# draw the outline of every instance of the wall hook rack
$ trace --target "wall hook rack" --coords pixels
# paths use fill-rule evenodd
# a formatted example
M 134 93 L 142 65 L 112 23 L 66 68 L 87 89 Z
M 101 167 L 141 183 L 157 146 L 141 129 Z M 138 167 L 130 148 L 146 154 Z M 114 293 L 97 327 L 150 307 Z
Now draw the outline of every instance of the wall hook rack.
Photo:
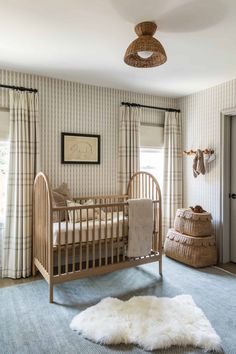
M 203 154 L 210 155 L 214 154 L 214 150 L 213 149 L 209 149 L 207 148 L 203 150 L 202 149 Z M 195 155 L 197 151 L 195 150 L 194 150 L 190 149 L 192 150 L 186 151 L 187 150 L 183 151 L 183 154 L 188 155 Z

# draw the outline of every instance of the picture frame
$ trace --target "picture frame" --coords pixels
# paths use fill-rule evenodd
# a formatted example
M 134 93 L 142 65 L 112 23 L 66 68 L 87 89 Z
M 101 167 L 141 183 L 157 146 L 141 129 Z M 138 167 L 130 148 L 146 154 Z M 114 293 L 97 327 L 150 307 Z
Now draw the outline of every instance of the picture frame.
M 73 133 L 61 132 L 61 164 L 100 164 L 100 135 L 84 134 Z

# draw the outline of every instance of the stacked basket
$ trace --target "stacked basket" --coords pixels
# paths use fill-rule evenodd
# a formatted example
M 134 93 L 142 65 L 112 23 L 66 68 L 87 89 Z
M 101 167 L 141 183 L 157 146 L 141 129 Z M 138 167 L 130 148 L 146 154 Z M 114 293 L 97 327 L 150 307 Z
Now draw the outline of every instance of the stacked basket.
M 212 218 L 210 213 L 206 212 L 198 213 L 194 212 L 190 209 L 177 209 L 174 225 L 174 229 L 169 229 L 165 242 L 164 249 L 166 255 L 172 258 L 194 267 L 203 267 L 216 264 L 217 262 L 217 254 L 215 237 L 212 233 L 212 224 L 211 222 Z

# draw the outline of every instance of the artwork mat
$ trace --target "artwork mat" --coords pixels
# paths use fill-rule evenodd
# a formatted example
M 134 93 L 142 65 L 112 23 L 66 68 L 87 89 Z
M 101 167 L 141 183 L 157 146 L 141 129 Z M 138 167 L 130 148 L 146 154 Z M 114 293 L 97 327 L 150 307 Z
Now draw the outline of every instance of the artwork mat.
M 100 164 L 100 135 L 84 134 L 70 133 L 66 133 L 62 132 L 61 135 L 61 163 L 74 164 L 74 163 L 81 164 Z

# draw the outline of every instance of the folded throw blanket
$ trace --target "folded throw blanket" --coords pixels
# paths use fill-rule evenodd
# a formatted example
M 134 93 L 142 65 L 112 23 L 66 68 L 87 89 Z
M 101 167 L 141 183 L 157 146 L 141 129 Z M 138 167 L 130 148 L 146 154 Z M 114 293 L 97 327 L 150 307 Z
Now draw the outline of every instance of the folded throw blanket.
M 205 169 L 204 160 L 203 151 L 199 149 L 196 152 L 196 154 L 193 160 L 193 174 L 195 178 L 200 174 L 205 174 Z
M 127 253 L 128 257 L 132 257 L 145 256 L 149 254 L 151 250 L 152 246 L 153 224 L 153 204 L 151 199 L 128 199 L 129 209 L 129 226 L 128 247 L 128 251 Z

